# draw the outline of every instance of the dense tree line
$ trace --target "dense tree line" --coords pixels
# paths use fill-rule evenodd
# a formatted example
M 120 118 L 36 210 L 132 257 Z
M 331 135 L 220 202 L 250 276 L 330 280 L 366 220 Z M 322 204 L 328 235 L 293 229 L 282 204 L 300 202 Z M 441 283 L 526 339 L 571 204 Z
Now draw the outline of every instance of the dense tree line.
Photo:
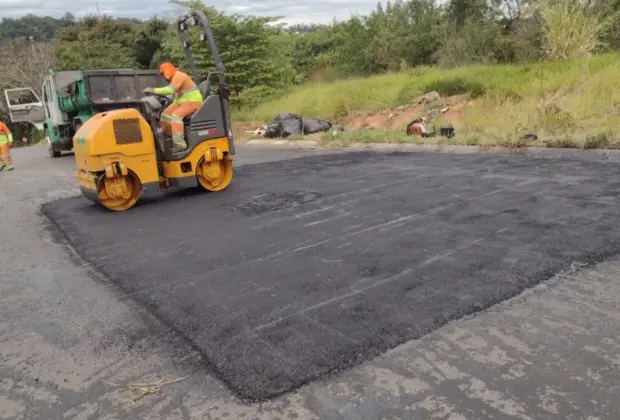
M 620 47 L 620 35 L 616 19 L 620 6 L 620 0 L 452 0 L 445 2 L 430 0 L 395 0 L 379 3 L 373 13 L 326 25 L 307 24 L 284 27 L 271 18 L 223 14 L 198 0 L 185 1 L 173 0 L 176 4 L 204 10 L 210 18 L 227 70 L 234 102 L 239 105 L 252 105 L 285 91 L 289 87 L 310 80 L 326 80 L 404 70 L 422 65 L 455 66 L 474 63 L 517 63 L 549 58 L 573 58 Z M 29 44 L 19 40 L 33 36 L 36 44 L 45 43 L 49 48 L 41 49 L 53 54 L 53 66 L 58 69 L 126 67 L 156 68 L 162 60 L 170 60 L 185 67 L 185 58 L 172 22 L 156 18 L 143 21 L 96 16 L 78 20 L 68 14 L 61 19 L 28 15 L 21 19 L 3 19 L 0 25 L 0 42 L 12 42 L 12 48 L 27 48 Z M 205 47 L 197 46 L 197 63 L 203 73 L 207 73 L 213 64 Z
M 62 18 L 58 19 L 47 16 L 43 17 L 30 14 L 20 18 L 3 18 L 0 22 L 0 41 L 4 41 L 19 38 L 28 38 L 32 36 L 35 41 L 45 41 L 53 39 L 58 31 L 63 28 L 75 24 L 75 18 L 71 13 L 67 13 Z

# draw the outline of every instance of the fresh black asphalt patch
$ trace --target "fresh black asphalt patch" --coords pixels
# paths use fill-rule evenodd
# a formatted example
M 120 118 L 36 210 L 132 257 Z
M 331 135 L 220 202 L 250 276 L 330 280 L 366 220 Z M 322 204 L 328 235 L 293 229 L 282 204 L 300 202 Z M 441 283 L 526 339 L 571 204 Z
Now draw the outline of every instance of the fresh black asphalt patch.
M 620 226 L 620 166 L 612 164 L 448 154 L 352 152 L 238 167 L 230 189 L 214 194 L 178 194 L 153 200 L 124 213 L 110 213 L 81 198 L 56 201 L 43 208 L 85 260 L 178 331 L 200 350 L 218 376 L 242 398 L 268 399 L 327 373 L 352 366 L 411 339 L 427 334 L 446 322 L 491 306 L 547 279 L 575 262 L 594 263 L 618 253 Z

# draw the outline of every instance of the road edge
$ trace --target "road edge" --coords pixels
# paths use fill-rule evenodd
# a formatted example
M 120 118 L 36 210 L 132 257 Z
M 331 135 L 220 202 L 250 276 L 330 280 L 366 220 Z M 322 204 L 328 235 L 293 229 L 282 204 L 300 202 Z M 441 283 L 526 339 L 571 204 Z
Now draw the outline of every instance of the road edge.
M 242 144 L 252 146 L 268 146 L 332 150 L 336 149 L 347 150 L 353 150 L 368 149 L 373 150 L 396 151 L 425 152 L 467 154 L 483 154 L 520 156 L 546 158 L 573 159 L 592 161 L 601 161 L 620 162 L 620 150 L 610 149 L 591 149 L 530 147 L 514 148 L 495 146 L 468 146 L 464 145 L 414 144 L 384 143 L 352 143 L 347 146 L 333 146 L 313 140 L 296 140 L 292 141 L 283 139 L 252 139 Z

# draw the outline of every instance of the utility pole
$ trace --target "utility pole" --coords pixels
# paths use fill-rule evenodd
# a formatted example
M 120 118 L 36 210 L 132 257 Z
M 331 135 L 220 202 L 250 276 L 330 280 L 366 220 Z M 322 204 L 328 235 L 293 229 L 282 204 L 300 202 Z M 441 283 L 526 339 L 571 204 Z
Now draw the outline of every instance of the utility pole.
M 100 18 L 100 11 L 98 2 L 96 2 L 97 17 L 98 15 Z

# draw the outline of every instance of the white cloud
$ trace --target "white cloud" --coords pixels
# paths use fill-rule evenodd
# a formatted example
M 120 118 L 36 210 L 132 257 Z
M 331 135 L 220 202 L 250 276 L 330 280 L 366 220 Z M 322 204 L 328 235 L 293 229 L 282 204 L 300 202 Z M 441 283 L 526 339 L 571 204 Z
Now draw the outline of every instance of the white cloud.
M 303 23 L 328 23 L 334 19 L 344 20 L 355 14 L 367 14 L 376 7 L 377 0 L 302 0 L 298 1 L 290 0 L 261 0 L 257 1 L 247 0 L 232 1 L 228 0 L 210 0 L 208 4 L 228 13 L 251 14 L 258 16 L 279 16 L 283 17 L 282 21 L 292 24 Z M 98 12 L 120 17 L 141 18 L 148 18 L 155 15 L 163 17 L 171 17 L 183 10 L 180 6 L 171 4 L 166 0 L 95 0 L 76 7 L 79 2 L 68 0 L 0 0 L 0 17 L 20 17 L 29 13 L 41 16 L 50 16 L 59 17 L 68 12 L 80 17 Z

